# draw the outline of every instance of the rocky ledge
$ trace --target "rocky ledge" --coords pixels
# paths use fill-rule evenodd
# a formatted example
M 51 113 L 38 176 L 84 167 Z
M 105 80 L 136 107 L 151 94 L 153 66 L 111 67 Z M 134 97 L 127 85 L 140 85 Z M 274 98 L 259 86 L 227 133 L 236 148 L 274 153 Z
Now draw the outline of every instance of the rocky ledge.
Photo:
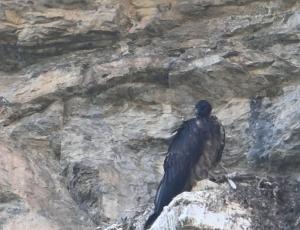
M 256 229 L 296 229 L 300 226 L 299 211 L 299 195 L 300 183 L 288 177 L 259 177 L 253 174 L 243 174 L 234 173 L 222 178 L 216 183 L 209 180 L 202 180 L 195 186 L 191 192 L 185 192 L 174 198 L 170 204 L 166 206 L 161 214 L 149 230 L 200 229 L 212 230 L 219 229 L 225 230 Z M 147 211 L 133 219 L 126 219 L 118 224 L 114 224 L 104 230 L 126 230 L 133 229 L 144 230 L 143 225 L 150 212 Z

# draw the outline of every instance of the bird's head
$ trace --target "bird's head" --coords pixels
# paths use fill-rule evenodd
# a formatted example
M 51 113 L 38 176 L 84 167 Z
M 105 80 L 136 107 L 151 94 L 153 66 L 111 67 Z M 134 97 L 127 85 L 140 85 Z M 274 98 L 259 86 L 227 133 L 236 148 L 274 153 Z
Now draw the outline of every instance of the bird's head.
M 204 100 L 200 100 L 195 106 L 196 110 L 196 116 L 199 117 L 209 117 L 211 113 L 212 109 L 212 107 L 210 103 L 208 101 Z

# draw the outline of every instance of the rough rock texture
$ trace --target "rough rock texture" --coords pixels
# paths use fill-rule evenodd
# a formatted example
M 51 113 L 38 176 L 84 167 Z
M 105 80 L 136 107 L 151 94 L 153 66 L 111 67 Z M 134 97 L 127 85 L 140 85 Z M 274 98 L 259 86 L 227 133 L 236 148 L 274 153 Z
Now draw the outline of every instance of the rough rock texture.
M 227 140 L 223 163 L 229 172 L 234 171 L 245 172 L 254 171 L 258 175 L 271 173 L 275 176 L 286 174 L 292 176 L 290 180 L 300 177 L 298 166 L 300 162 L 300 34 L 300 4 L 298 0 L 183 0 L 41 0 L 37 1 L 19 0 L 1 0 L 0 5 L 0 165 L 0 206 L 0 223 L 4 229 L 16 229 L 20 226 L 30 226 L 35 229 L 86 229 L 105 226 L 135 217 L 144 212 L 151 202 L 162 173 L 162 165 L 171 131 L 175 129 L 182 120 L 192 116 L 194 103 L 200 99 L 205 98 L 211 101 L 218 116 L 226 128 Z
M 191 193 L 187 192 L 181 194 L 172 201 L 168 207 L 166 207 L 155 223 L 152 225 L 151 229 L 163 230 L 164 229 L 168 230 L 183 229 L 222 229 L 226 230 L 233 229 L 249 229 L 251 225 L 250 211 L 240 206 L 238 203 L 227 201 L 227 196 L 223 194 L 227 190 L 216 185 L 215 187 L 205 189 L 201 191 Z
M 191 192 L 185 192 L 175 197 L 169 205 L 165 207 L 161 214 L 149 230 L 180 229 L 223 229 L 232 229 L 236 230 L 245 229 L 298 229 L 300 225 L 300 221 L 299 217 L 300 211 L 299 195 L 300 182 L 286 176 L 269 176 L 263 177 L 248 173 L 234 173 L 227 176 L 227 178 L 223 177 L 218 180 L 218 184 L 208 180 L 202 180 L 195 186 Z M 133 219 L 125 220 L 118 224 L 114 224 L 104 230 L 112 230 L 133 229 L 142 230 L 145 221 L 149 214 L 147 210 L 146 212 Z M 230 184 L 227 180 L 231 180 Z
M 186 192 L 181 194 L 172 201 L 165 209 L 151 228 L 152 230 L 175 229 L 220 229 L 224 230 L 257 229 L 295 229 L 299 228 L 299 194 L 300 182 L 295 182 L 291 183 L 288 178 L 267 178 L 259 179 L 248 175 L 247 180 L 244 174 L 243 180 L 237 180 L 237 189 L 233 190 L 227 183 L 220 185 L 204 180 L 195 188 L 193 192 Z

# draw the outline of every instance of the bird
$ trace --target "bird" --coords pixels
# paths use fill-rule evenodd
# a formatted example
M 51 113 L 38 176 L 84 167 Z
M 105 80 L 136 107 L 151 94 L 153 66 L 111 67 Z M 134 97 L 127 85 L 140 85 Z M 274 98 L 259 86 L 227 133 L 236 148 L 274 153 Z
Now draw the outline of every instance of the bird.
M 225 130 L 218 118 L 212 115 L 212 105 L 206 100 L 199 100 L 195 106 L 195 117 L 183 122 L 179 128 L 174 131 L 174 135 L 171 140 L 169 145 L 167 154 L 163 164 L 164 174 L 159 184 L 154 201 L 154 210 L 147 220 L 144 225 L 144 229 L 149 229 L 162 211 L 164 207 L 168 205 L 175 196 L 185 191 L 190 191 L 197 181 L 203 179 L 207 178 L 209 174 L 209 170 L 216 166 L 220 162 L 225 144 Z

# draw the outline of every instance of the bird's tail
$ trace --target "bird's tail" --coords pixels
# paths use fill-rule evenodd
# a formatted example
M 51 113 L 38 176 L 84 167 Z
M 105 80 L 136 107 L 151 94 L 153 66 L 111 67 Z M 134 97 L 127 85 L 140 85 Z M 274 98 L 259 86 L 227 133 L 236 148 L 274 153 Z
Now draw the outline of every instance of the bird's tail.
M 155 212 L 151 215 L 150 215 L 146 222 L 145 221 L 144 230 L 145 230 L 149 229 L 154 222 L 157 218 L 159 215 L 159 213 Z
M 149 217 L 144 226 L 144 229 L 147 229 L 151 227 L 151 226 L 157 218 L 161 213 L 164 207 L 168 205 L 175 196 L 182 192 L 184 187 L 185 177 L 180 178 L 179 176 L 175 177 L 179 179 L 175 180 L 168 180 L 168 173 L 165 173 L 160 183 L 155 199 L 154 203 L 155 203 L 154 213 Z
M 154 202 L 155 206 L 154 211 L 148 218 L 144 225 L 144 230 L 149 229 L 154 222 L 160 214 L 165 204 L 163 204 L 163 201 L 165 201 L 165 199 L 163 199 L 165 195 L 165 191 L 167 190 L 163 189 L 166 187 L 165 184 L 166 181 L 165 176 L 165 174 L 159 185 L 155 198 Z

